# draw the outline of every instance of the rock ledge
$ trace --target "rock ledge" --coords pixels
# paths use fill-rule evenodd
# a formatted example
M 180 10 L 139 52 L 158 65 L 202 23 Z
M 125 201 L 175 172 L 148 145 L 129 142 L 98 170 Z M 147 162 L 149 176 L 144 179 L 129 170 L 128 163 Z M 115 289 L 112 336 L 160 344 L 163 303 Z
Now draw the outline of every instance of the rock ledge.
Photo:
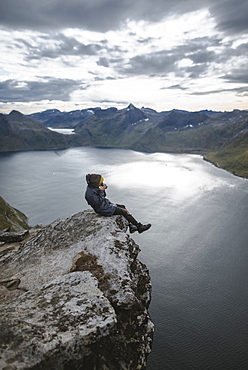
M 0 257 L 0 306 L 1 310 L 0 327 L 0 368 L 5 370 L 18 369 L 63 369 L 92 370 L 145 369 L 147 357 L 151 350 L 153 327 L 148 311 L 151 291 L 151 284 L 148 269 L 137 258 L 139 248 L 126 232 L 128 226 L 121 216 L 107 218 L 99 216 L 91 211 L 83 211 L 63 220 L 57 220 L 50 225 L 40 230 L 17 248 L 11 248 Z

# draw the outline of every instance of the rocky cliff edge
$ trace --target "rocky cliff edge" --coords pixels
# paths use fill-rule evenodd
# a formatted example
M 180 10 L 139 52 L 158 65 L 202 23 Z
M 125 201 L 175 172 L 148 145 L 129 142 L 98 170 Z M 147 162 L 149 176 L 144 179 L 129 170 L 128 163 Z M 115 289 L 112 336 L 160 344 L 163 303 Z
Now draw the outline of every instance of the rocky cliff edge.
M 147 267 L 136 258 L 140 249 L 126 232 L 127 228 L 126 222 L 120 215 L 109 218 L 99 216 L 91 211 L 83 211 L 63 220 L 57 220 L 41 230 L 35 230 L 28 239 L 18 243 L 13 243 L 11 248 L 4 248 L 4 253 L 0 257 L 0 368 L 5 370 L 20 369 L 63 369 L 92 370 L 145 369 L 147 356 L 151 350 L 153 325 L 148 312 L 151 290 L 151 282 Z

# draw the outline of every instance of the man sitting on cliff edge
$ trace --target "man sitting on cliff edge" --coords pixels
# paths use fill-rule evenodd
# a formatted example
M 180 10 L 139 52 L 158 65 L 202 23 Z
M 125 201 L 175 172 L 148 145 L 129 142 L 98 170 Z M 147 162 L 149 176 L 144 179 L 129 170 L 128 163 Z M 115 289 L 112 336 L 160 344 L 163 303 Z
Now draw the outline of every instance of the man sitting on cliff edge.
M 87 202 L 94 210 L 98 214 L 104 216 L 121 215 L 125 217 L 129 223 L 129 229 L 131 234 L 137 231 L 141 233 L 147 230 L 151 227 L 151 224 L 144 225 L 138 222 L 131 214 L 124 205 L 115 204 L 111 203 L 109 199 L 106 198 L 106 192 L 107 186 L 104 182 L 104 178 L 98 174 L 89 174 L 86 176 L 87 188 L 85 194 L 85 198 Z

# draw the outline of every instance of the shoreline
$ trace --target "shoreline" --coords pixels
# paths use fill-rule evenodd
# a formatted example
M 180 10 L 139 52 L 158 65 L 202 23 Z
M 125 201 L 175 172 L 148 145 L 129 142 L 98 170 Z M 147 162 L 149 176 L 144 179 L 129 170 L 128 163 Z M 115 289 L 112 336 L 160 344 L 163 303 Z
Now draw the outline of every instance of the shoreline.
M 236 176 L 244 179 L 248 179 L 248 176 L 244 176 L 238 173 L 223 167 L 219 165 L 219 163 L 211 160 L 208 158 L 206 152 L 205 154 L 199 151 L 196 153 L 198 151 L 186 151 L 182 152 L 170 151 L 145 151 L 137 150 L 130 148 L 113 147 L 111 146 L 107 147 L 99 146 L 71 146 L 62 148 L 36 149 L 20 149 L 4 150 L 0 150 L 0 156 L 3 152 L 3 154 L 8 153 L 8 154 L 20 152 L 27 152 L 52 151 L 56 151 L 80 148 L 84 148 L 105 149 L 111 149 L 130 150 L 135 151 L 140 153 L 155 154 L 153 153 L 181 154 L 198 155 L 202 157 L 202 159 L 212 164 L 216 167 L 220 169 L 224 170 Z
M 242 175 L 238 173 L 223 167 L 218 164 L 220 163 L 211 160 L 205 155 L 203 155 L 203 160 L 204 160 L 209 163 L 210 163 L 216 167 L 225 171 L 231 174 L 240 178 L 248 180 L 248 175 L 247 177 Z

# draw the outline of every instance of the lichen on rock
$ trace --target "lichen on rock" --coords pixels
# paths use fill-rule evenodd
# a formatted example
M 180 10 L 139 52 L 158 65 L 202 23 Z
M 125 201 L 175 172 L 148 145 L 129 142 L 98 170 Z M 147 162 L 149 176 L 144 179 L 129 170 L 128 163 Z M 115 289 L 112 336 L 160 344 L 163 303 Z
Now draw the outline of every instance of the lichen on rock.
M 88 210 L 71 216 L 64 220 L 57 220 L 46 227 L 22 244 L 21 248 L 2 256 L 0 279 L 0 306 L 2 314 L 0 320 L 0 368 L 8 370 L 13 369 L 72 369 L 92 370 L 145 369 L 147 357 L 151 350 L 153 331 L 153 325 L 148 312 L 148 308 L 151 296 L 151 283 L 148 268 L 137 259 L 140 249 L 127 233 L 127 223 L 120 215 L 108 218 L 99 216 Z

